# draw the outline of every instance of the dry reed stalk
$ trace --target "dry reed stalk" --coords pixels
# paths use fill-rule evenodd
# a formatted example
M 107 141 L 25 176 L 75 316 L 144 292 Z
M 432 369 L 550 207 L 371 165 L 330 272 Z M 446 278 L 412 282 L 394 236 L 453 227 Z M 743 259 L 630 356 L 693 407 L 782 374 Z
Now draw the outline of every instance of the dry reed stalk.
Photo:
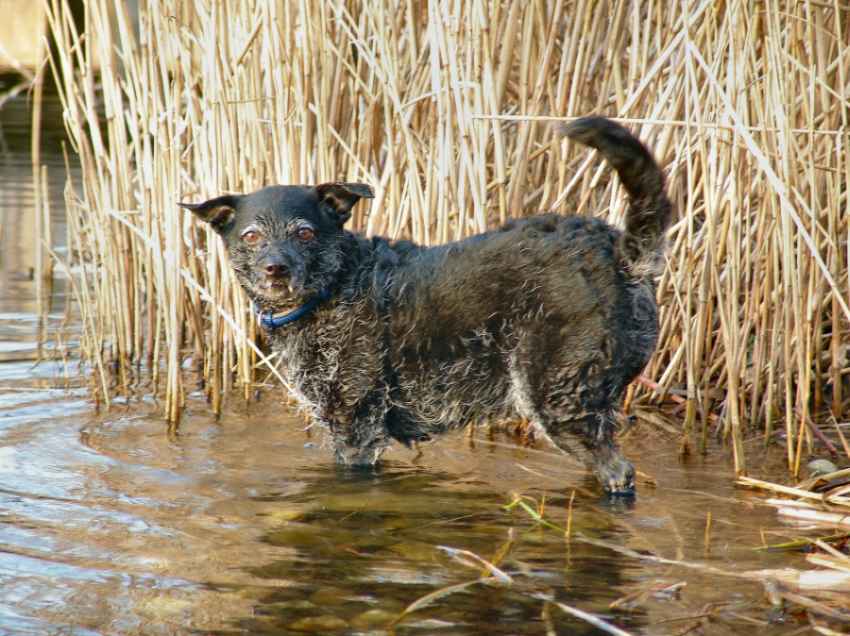
M 43 354 L 50 287 L 52 280 L 52 263 L 47 254 L 47 248 L 52 244 L 49 211 L 49 199 L 46 194 L 46 166 L 41 166 L 41 127 L 43 84 L 45 68 L 41 66 L 31 80 L 32 98 L 33 102 L 31 121 L 31 159 L 35 217 L 35 226 L 36 236 L 39 243 L 36 247 L 35 272 L 38 325 L 37 344 L 37 356 L 40 360 Z M 42 59 L 44 34 L 39 31 L 36 59 Z
M 248 191 L 270 183 L 312 183 L 331 179 L 364 180 L 376 188 L 376 199 L 356 212 L 353 223 L 366 231 L 432 243 L 463 237 L 518 215 L 546 209 L 596 215 L 621 224 L 626 200 L 609 170 L 585 151 L 556 138 L 547 120 L 596 112 L 622 118 L 652 147 L 670 174 L 669 189 L 680 216 L 670 235 L 669 266 L 660 281 L 661 341 L 647 372 L 659 391 L 638 384 L 631 403 L 645 403 L 684 389 L 684 436 L 698 433 L 702 449 L 712 428 L 731 444 L 738 475 L 747 472 L 743 438 L 746 428 L 785 426 L 788 466 L 796 473 L 803 455 L 815 442 L 805 422 L 829 407 L 837 418 L 847 411 L 850 226 L 848 219 L 847 101 L 843 90 L 849 62 L 845 9 L 824 2 L 716 3 L 694 0 L 674 5 L 630 0 L 509 2 L 497 0 L 406 2 L 341 0 L 279 3 L 261 0 L 144 2 L 138 36 L 122 4 L 98 0 L 86 3 L 87 31 L 78 33 L 65 0 L 49 0 L 49 26 L 57 44 L 52 65 L 58 79 L 71 143 L 81 162 L 83 179 L 68 199 L 74 261 L 81 271 L 85 356 L 101 369 L 99 394 L 130 384 L 136 366 L 145 366 L 163 392 L 167 418 L 176 422 L 184 399 L 183 366 L 189 356 L 202 372 L 214 411 L 233 386 L 250 396 L 258 357 L 250 345 L 257 331 L 216 236 L 181 212 L 174 203 L 232 191 Z

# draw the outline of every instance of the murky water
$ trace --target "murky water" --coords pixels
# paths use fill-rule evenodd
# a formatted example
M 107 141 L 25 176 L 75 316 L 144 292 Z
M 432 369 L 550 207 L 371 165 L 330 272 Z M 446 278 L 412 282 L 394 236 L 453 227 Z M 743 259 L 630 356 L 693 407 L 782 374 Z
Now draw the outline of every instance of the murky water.
M 759 586 L 679 567 L 655 565 L 538 525 L 525 510 L 503 508 L 518 493 L 545 502 L 544 517 L 564 527 L 573 491 L 571 531 L 611 545 L 738 571 L 802 564 L 798 557 L 753 551 L 778 524 L 772 511 L 759 505 L 759 498 L 734 488 L 723 452 L 681 464 L 674 443 L 656 439 L 647 424 L 624 445 L 640 470 L 658 480 L 656 488 L 644 483 L 635 502 L 605 500 L 585 471 L 544 447 L 520 449 L 504 437 L 455 435 L 426 446 L 422 455 L 394 448 L 382 470 L 370 473 L 338 471 L 318 437 L 309 437 L 297 416 L 280 417 L 282 396 L 246 406 L 234 397 L 226 414 L 217 422 L 199 397 L 192 398 L 180 435 L 168 437 L 152 395 L 124 403 L 101 415 L 90 404 L 73 356 L 35 364 L 36 303 L 31 271 L 34 245 L 26 99 L 18 96 L 0 109 L 3 174 L 0 178 L 0 546 L 0 634 L 379 634 L 596 634 L 604 632 L 541 601 L 542 596 L 591 613 L 634 634 L 800 633 L 797 621 L 775 622 Z M 49 163 L 59 251 L 62 255 L 60 115 L 56 101 L 47 101 L 45 159 Z M 65 297 L 61 284 L 54 294 L 50 328 L 61 344 L 73 345 L 73 322 L 62 331 Z M 460 549 L 496 563 L 511 581 L 481 581 L 482 565 Z M 705 535 L 707 513 L 711 513 L 711 532 Z

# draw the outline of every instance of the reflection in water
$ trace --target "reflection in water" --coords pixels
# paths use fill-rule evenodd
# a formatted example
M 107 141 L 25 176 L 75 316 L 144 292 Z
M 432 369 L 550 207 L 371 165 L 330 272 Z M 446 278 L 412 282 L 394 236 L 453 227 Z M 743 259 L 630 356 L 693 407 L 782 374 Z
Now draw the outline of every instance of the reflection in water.
M 588 477 L 557 454 L 478 439 L 474 446 L 458 435 L 429 446 L 420 460 L 404 449 L 393 449 L 383 470 L 373 473 L 339 472 L 317 438 L 308 438 L 295 419 L 281 418 L 277 400 L 233 408 L 216 423 L 203 402 L 192 400 L 179 437 L 167 437 L 153 396 L 145 396 L 98 415 L 90 403 L 77 367 L 62 360 L 34 365 L 35 287 L 30 278 L 35 246 L 26 99 L 22 95 L 0 108 L 0 361 L 0 469 L 0 634 L 202 634 L 380 633 L 414 601 L 435 593 L 434 601 L 403 617 L 394 628 L 397 634 L 572 634 L 600 632 L 553 609 L 545 620 L 538 592 L 599 615 L 637 634 L 668 634 L 689 628 L 710 603 L 719 608 L 702 633 L 735 634 L 745 629 L 778 635 L 797 627 L 769 625 L 759 588 L 736 581 L 734 589 L 696 573 L 640 563 L 603 549 L 565 540 L 561 534 L 535 525 L 526 513 L 502 509 L 515 491 L 546 500 L 547 516 L 564 525 L 569 493 L 577 488 L 571 528 L 618 545 L 737 570 L 776 567 L 786 558 L 753 552 L 762 527 L 775 523 L 772 515 L 733 490 L 720 454 L 683 468 L 676 463 L 674 446 L 648 442 L 627 448 L 640 469 L 656 476 L 659 488 L 643 488 L 633 505 L 609 504 L 585 489 Z M 44 160 L 49 166 L 56 239 L 62 241 L 61 119 L 56 101 L 45 102 Z M 441 546 L 469 551 L 498 563 L 514 580 L 510 587 L 476 584 L 451 589 L 482 576 L 480 565 L 451 558 Z M 688 581 L 680 597 L 654 596 L 645 590 L 675 584 Z M 637 601 L 620 605 L 634 609 L 611 610 L 608 604 L 631 593 Z M 703 543 L 706 512 L 714 519 L 710 546 Z M 54 299 L 61 308 L 62 288 Z
M 309 486 L 301 495 L 280 499 L 280 503 L 308 505 L 310 509 L 266 534 L 262 539 L 273 546 L 296 547 L 296 553 L 255 570 L 257 576 L 293 584 L 266 594 L 258 611 L 261 617 L 244 623 L 251 631 L 296 625 L 309 625 L 311 620 L 341 619 L 356 626 L 392 622 L 409 603 L 438 589 L 476 579 L 481 575 L 481 567 L 470 569 L 448 559 L 439 546 L 469 550 L 489 558 L 508 542 L 510 520 L 500 508 L 507 498 L 477 480 L 430 470 L 395 466 L 373 477 L 345 474 L 341 481 L 338 471 L 310 471 Z M 534 529 L 520 521 L 511 549 L 500 566 L 515 579 L 511 586 L 476 585 L 410 615 L 397 626 L 398 633 L 429 633 L 438 626 L 445 633 L 476 633 L 513 634 L 538 624 L 536 631 L 542 631 L 540 601 L 531 596 L 536 592 L 552 592 L 561 589 L 566 562 L 563 538 Z M 571 555 L 569 602 L 604 607 L 604 600 L 613 600 L 622 583 L 617 562 L 598 553 L 591 560 L 583 547 Z M 562 509 L 565 502 L 559 496 L 549 503 Z M 578 524 L 593 523 L 578 514 Z M 631 616 L 628 624 L 639 624 L 638 616 Z M 595 533 L 594 523 L 582 529 Z
M 514 537 L 500 565 L 515 580 L 510 588 L 475 584 L 409 614 L 396 627 L 397 634 L 546 633 L 536 593 L 549 593 L 562 602 L 598 613 L 635 633 L 670 633 L 651 627 L 656 621 L 698 610 L 704 603 L 731 600 L 712 580 L 643 564 L 586 544 L 567 544 L 562 535 L 536 526 L 527 515 L 502 509 L 514 491 L 547 498 L 547 517 L 564 524 L 569 491 L 584 482 L 564 470 L 558 455 L 477 442 L 474 448 L 460 435 L 430 445 L 416 464 L 410 451 L 394 448 L 384 469 L 373 474 L 337 471 L 316 439 L 308 439 L 294 420 L 279 422 L 279 406 L 270 403 L 226 414 L 221 425 L 207 416 L 205 404 L 194 404 L 179 437 L 168 439 L 153 403 L 133 403 L 98 421 L 83 402 L 67 397 L 63 404 L 77 415 L 34 417 L 3 430 L 0 458 L 0 585 L 0 626 L 26 620 L 42 629 L 74 626 L 110 633 L 172 633 L 188 627 L 210 633 L 366 632 L 385 627 L 417 599 L 441 589 L 478 578 L 482 570 L 452 560 L 439 546 L 466 549 L 490 560 Z M 660 489 L 643 491 L 631 510 L 613 510 L 600 505 L 596 496 L 578 495 L 574 504 L 573 530 L 623 546 L 714 562 L 725 567 L 769 567 L 774 556 L 753 553 L 760 527 L 773 515 L 737 499 L 716 465 L 688 470 L 657 465 L 637 448 L 640 467 L 658 475 Z M 649 598 L 631 612 L 609 610 L 609 603 L 658 579 L 672 585 L 685 577 L 689 584 L 681 601 Z M 552 614 L 555 633 L 595 633 L 583 622 Z M 711 509 L 717 526 L 714 550 L 706 556 L 702 543 L 704 513 Z M 735 598 L 735 610 L 764 619 L 764 607 Z M 737 591 L 751 599 L 762 596 L 755 587 L 743 585 Z M 690 479 L 700 484 L 698 492 L 678 492 Z M 711 633 L 735 633 L 734 626 L 718 624 Z
M 23 92 L 0 106 L 0 167 L 2 174 L 0 181 L 0 278 L 4 290 L 0 297 L 0 312 L 36 312 L 33 273 L 37 243 L 31 158 L 31 113 L 27 93 Z M 42 164 L 46 166 L 53 224 L 53 235 L 61 248 L 65 238 L 64 207 L 63 203 L 66 174 L 62 149 L 64 134 L 61 105 L 56 95 L 48 92 L 43 100 Z M 0 92 L 7 91 L 19 80 L 0 77 Z

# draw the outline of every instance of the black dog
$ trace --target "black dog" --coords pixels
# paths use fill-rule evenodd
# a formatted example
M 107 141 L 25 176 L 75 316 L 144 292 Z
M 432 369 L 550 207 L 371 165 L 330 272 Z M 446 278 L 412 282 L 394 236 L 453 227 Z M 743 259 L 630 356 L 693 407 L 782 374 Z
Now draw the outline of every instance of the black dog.
M 548 214 L 513 221 L 499 229 L 446 245 L 429 247 L 377 237 L 369 239 L 343 229 L 352 208 L 361 197 L 372 197 L 372 190 L 364 184 L 332 183 L 315 186 L 272 186 L 247 195 L 228 195 L 197 204 L 181 204 L 212 225 L 225 242 L 235 274 L 256 307 L 273 348 L 282 353 L 285 378 L 311 416 L 328 429 L 338 462 L 373 465 L 394 439 L 407 444 L 477 421 L 524 417 L 565 450 L 573 434 L 590 450 L 596 474 L 608 492 L 632 492 L 635 469 L 620 453 L 613 438 L 616 411 L 626 387 L 645 366 L 655 347 L 658 330 L 653 278 L 658 273 L 671 209 L 661 172 L 648 150 L 622 126 L 600 117 L 580 119 L 564 128 L 566 136 L 598 149 L 618 173 L 631 199 L 624 232 L 594 218 Z

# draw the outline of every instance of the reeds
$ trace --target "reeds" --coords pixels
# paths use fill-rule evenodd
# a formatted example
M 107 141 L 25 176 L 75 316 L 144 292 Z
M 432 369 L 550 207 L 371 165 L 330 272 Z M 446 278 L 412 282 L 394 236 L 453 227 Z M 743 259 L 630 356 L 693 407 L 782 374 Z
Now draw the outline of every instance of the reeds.
M 743 438 L 748 429 L 785 437 L 788 464 L 795 473 L 813 440 L 808 423 L 830 408 L 837 418 L 848 409 L 848 180 L 848 11 L 839 3 L 810 1 L 751 3 L 562 0 L 453 2 L 363 1 L 166 0 L 145 2 L 137 35 L 122 3 L 94 0 L 86 2 L 86 32 L 77 32 L 64 0 L 50 0 L 49 25 L 57 44 L 54 62 L 73 150 L 80 156 L 83 180 L 68 187 L 68 212 L 85 330 L 84 347 L 99 400 L 131 386 L 144 368 L 164 395 L 168 420 L 177 421 L 184 398 L 187 359 L 201 371 L 214 410 L 234 386 L 248 397 L 256 381 L 255 326 L 216 237 L 180 211 L 175 202 L 274 184 L 343 179 L 369 182 L 377 192 L 372 204 L 357 206 L 352 227 L 433 244 L 479 232 L 511 217 L 551 209 L 623 222 L 624 194 L 598 159 L 558 138 L 546 119 L 596 113 L 625 118 L 666 166 L 679 219 L 670 233 L 669 265 L 659 284 L 662 338 L 643 383 L 634 387 L 631 402 L 660 402 L 675 394 L 685 440 L 722 436 L 732 446 L 737 474 L 747 472 Z

